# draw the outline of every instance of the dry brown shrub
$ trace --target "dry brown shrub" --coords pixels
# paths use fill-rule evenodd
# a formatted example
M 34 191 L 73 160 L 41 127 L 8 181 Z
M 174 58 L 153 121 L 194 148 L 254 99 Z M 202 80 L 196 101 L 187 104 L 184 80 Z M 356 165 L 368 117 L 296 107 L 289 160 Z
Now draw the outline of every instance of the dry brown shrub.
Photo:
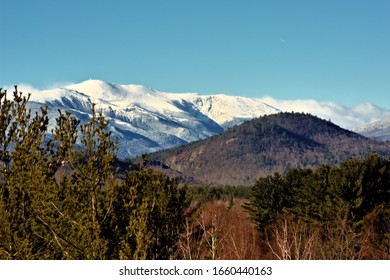
M 179 245 L 181 253 L 183 259 L 201 259 L 236 260 L 260 259 L 260 251 L 258 233 L 251 221 L 248 219 L 248 215 L 242 208 L 243 200 L 234 199 L 233 205 L 228 205 L 229 203 L 219 200 L 215 200 L 208 203 L 196 213 L 192 220 L 188 219 L 186 223 L 186 229 L 180 240 Z

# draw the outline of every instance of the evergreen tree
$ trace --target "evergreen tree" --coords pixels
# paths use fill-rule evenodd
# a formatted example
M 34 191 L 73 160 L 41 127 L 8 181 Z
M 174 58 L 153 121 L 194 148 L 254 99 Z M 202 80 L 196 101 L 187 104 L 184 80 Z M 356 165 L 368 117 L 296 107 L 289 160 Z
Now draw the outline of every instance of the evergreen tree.
M 319 255 L 327 259 L 349 259 L 362 258 L 365 248 L 376 245 L 376 251 L 385 252 L 388 241 L 389 226 L 390 179 L 389 160 L 376 155 L 369 155 L 364 160 L 354 159 L 346 161 L 339 166 L 333 166 L 323 165 L 314 170 L 296 169 L 290 169 L 283 177 L 277 174 L 259 179 L 253 188 L 253 193 L 249 203 L 245 206 L 258 229 L 262 233 L 266 232 L 269 225 L 275 224 L 287 214 L 293 214 L 294 221 L 298 224 L 304 222 L 313 232 L 320 230 L 322 244 Z M 282 216 L 281 209 L 285 212 Z
M 164 174 L 148 169 L 143 169 L 139 168 L 131 171 L 127 173 L 124 184 L 119 190 L 121 193 L 115 196 L 121 200 L 116 203 L 123 204 L 118 208 L 124 208 L 121 213 L 122 217 L 117 218 L 118 224 L 122 227 L 121 232 L 125 233 L 120 251 L 120 258 L 127 259 L 169 259 L 174 257 L 176 249 L 175 247 L 184 224 L 183 215 L 185 203 L 185 195 L 183 191 L 179 189 L 176 182 Z M 116 210 L 114 214 L 119 214 Z
M 117 183 L 116 172 L 113 167 L 115 155 L 117 149 L 116 144 L 111 138 L 111 133 L 106 131 L 108 125 L 101 113 L 98 116 L 92 106 L 92 114 L 89 122 L 80 126 L 78 121 L 68 113 L 60 115 L 56 122 L 58 126 L 54 133 L 56 151 L 55 162 L 61 162 L 62 166 L 61 170 L 62 174 L 55 186 L 53 199 L 50 203 L 51 207 L 50 228 L 54 229 L 58 236 L 58 248 L 62 253 L 62 258 L 71 259 L 105 259 L 110 258 L 108 247 L 110 237 L 107 235 L 108 219 L 112 211 L 113 191 Z M 83 149 L 74 149 L 79 135 Z
M 270 223 L 274 222 L 278 214 L 282 212 L 290 203 L 290 193 L 289 186 L 281 175 L 276 172 L 274 175 L 259 179 L 253 187 L 252 196 L 249 202 L 244 205 L 244 207 L 249 213 L 250 217 L 254 222 L 259 231 L 263 232 Z
M 26 106 L 29 98 L 22 95 L 15 86 L 13 101 L 9 101 L 5 92 L 1 92 L 1 117 L 0 121 L 1 133 L 0 139 L 2 168 L 0 172 L 1 176 L 0 225 L 0 258 L 21 259 L 46 258 L 50 253 L 50 244 L 46 244 L 45 230 L 41 222 L 41 207 L 46 195 L 45 187 L 53 177 L 54 171 L 50 163 L 49 150 L 45 142 L 45 133 L 47 129 L 48 121 L 46 108 L 41 108 L 41 112 L 32 117 L 31 112 Z

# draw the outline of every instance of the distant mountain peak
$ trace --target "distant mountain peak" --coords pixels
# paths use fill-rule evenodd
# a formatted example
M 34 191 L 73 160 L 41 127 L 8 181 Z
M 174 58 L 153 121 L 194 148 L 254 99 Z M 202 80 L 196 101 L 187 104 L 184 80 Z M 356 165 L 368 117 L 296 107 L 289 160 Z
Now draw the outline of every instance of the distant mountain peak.
M 89 80 L 76 84 L 67 86 L 66 89 L 77 90 L 75 91 L 81 92 L 93 98 L 106 100 L 108 101 L 122 99 L 126 97 L 125 92 L 122 90 L 120 85 L 114 84 L 99 80 Z

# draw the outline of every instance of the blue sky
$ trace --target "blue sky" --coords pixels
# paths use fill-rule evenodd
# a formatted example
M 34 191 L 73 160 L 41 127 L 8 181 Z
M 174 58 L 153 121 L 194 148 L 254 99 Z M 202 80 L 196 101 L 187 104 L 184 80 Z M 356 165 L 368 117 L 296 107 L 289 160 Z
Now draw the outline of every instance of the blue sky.
M 384 108 L 390 108 L 390 1 L 384 0 L 284 0 L 180 0 L 122 0 L 98 1 L 0 0 L 0 87 L 15 84 L 29 84 L 38 89 L 44 89 L 63 84 L 81 82 L 90 78 L 125 84 L 139 84 L 170 92 L 198 92 L 202 94 L 213 94 L 222 93 L 252 97 L 270 96 L 280 99 L 309 99 L 337 102 L 349 107 L 364 102 L 370 102 Z

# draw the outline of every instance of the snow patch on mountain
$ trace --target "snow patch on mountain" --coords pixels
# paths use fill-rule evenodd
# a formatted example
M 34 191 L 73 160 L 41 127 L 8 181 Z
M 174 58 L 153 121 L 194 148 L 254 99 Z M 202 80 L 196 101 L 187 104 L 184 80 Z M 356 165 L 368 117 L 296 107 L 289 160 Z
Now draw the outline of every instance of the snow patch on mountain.
M 390 141 L 390 118 L 384 120 L 375 122 L 365 125 L 359 127 L 353 130 L 355 131 L 355 132 L 370 138 L 375 139 L 381 141 Z
M 242 123 L 243 121 L 259 117 L 265 114 L 270 114 L 279 112 L 281 111 L 259 100 L 233 96 L 224 95 L 220 94 L 221 95 L 207 96 L 194 96 L 189 98 L 190 102 L 192 102 L 199 111 L 213 119 L 223 127 L 226 128 Z

